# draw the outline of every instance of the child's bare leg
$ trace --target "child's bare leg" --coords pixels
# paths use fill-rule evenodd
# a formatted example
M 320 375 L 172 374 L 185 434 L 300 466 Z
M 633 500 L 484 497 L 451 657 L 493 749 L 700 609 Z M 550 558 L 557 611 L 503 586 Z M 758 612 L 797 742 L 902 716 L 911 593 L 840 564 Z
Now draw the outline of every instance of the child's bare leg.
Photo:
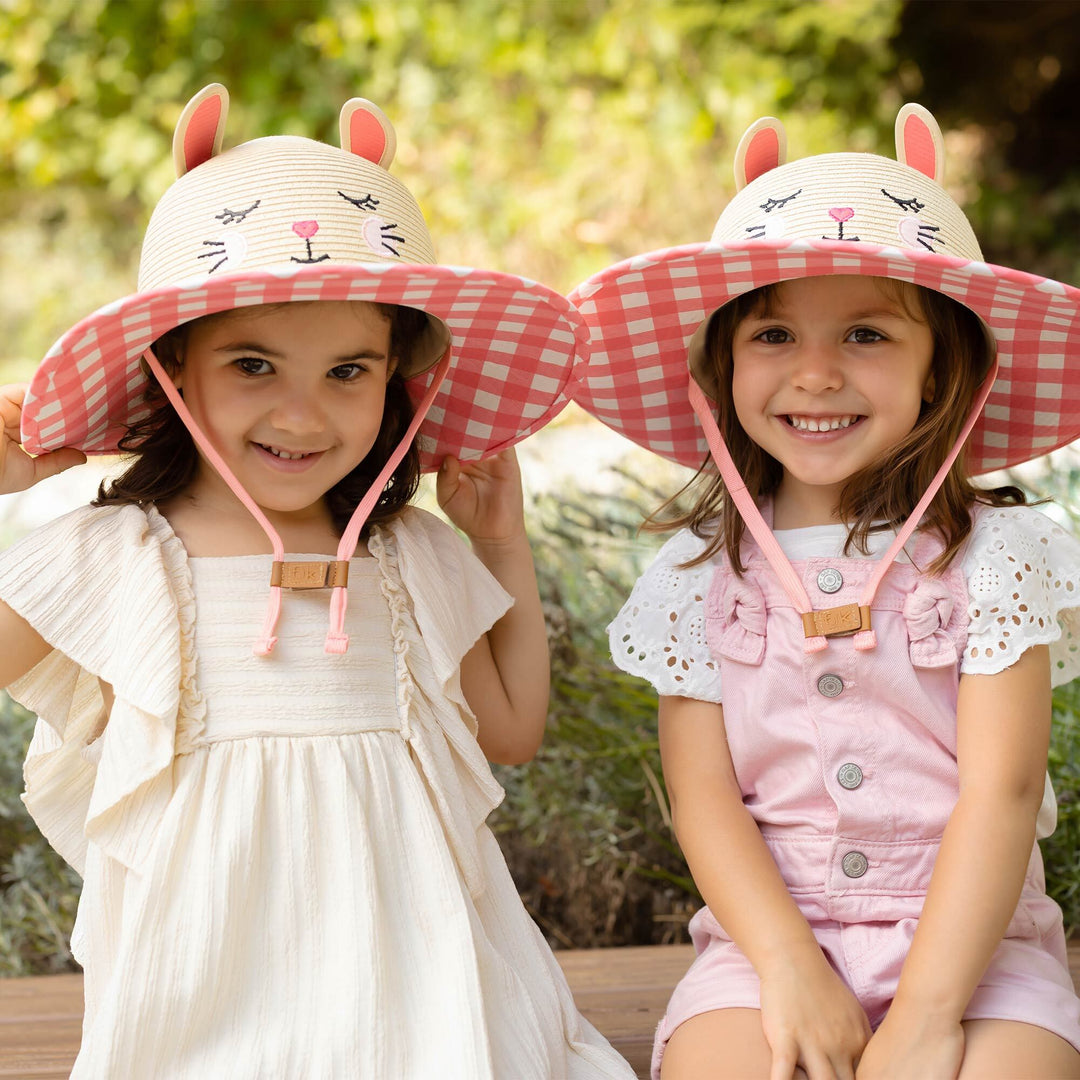
M 661 1069 L 661 1080 L 768 1080 L 771 1064 L 771 1051 L 763 1033 L 760 1010 L 743 1008 L 730 1008 L 698 1014 L 677 1027 L 666 1046 Z M 795 1080 L 806 1080 L 806 1075 L 801 1068 L 795 1071 Z
M 1080 1054 L 1069 1043 L 1046 1029 L 1020 1022 L 984 1019 L 964 1022 L 966 1048 L 958 1080 L 1080 1080 Z

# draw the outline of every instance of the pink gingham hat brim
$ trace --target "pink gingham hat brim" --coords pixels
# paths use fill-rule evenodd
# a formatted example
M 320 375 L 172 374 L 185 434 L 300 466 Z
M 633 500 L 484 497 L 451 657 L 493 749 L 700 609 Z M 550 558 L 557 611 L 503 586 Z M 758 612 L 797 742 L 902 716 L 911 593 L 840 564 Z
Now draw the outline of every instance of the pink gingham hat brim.
M 1020 464 L 1080 438 L 1080 290 L 1062 283 L 1004 267 L 938 253 L 832 240 L 793 239 L 703 243 L 659 250 L 618 263 L 586 280 L 569 295 L 592 330 L 591 360 L 571 396 L 590 413 L 637 444 L 688 467 L 698 468 L 709 454 L 706 441 L 687 397 L 688 349 L 696 330 L 716 309 L 746 291 L 791 279 L 824 275 L 865 275 L 907 281 L 943 293 L 974 311 L 990 329 L 996 342 L 1001 371 L 968 445 L 968 470 L 975 475 Z
M 568 402 L 564 390 L 579 376 L 588 356 L 588 332 L 578 311 L 563 297 L 537 282 L 498 272 L 426 264 L 335 263 L 312 266 L 283 266 L 203 278 L 136 293 L 101 308 L 74 326 L 53 346 L 34 375 L 23 406 L 22 442 L 32 455 L 70 446 L 89 454 L 113 454 L 129 425 L 147 414 L 143 396 L 148 382 L 140 367 L 141 352 L 167 330 L 198 317 L 243 306 L 296 301 L 333 300 L 367 301 L 416 307 L 442 320 L 450 330 L 452 366 L 418 434 L 424 469 L 436 469 L 445 454 L 473 461 L 514 445 L 549 422 Z M 433 368 L 406 379 L 411 398 L 418 401 L 434 376 Z

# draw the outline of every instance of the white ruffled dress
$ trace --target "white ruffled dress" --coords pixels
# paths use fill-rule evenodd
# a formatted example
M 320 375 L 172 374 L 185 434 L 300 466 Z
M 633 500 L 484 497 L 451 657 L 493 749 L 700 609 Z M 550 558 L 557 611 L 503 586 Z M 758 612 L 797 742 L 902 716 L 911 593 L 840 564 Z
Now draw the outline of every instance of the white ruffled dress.
M 56 649 L 9 692 L 40 717 L 25 767 L 27 805 L 46 837 L 86 879 L 71 947 L 86 973 L 83 1040 L 73 1078 L 373 1078 L 377 1080 L 567 1080 L 633 1077 L 629 1067 L 578 1013 L 556 961 L 523 907 L 485 818 L 503 796 L 475 740 L 475 722 L 460 691 L 461 657 L 509 606 L 509 598 L 447 526 L 415 508 L 373 534 L 369 557 L 351 560 L 347 655 L 326 657 L 327 592 L 288 594 L 273 656 L 255 658 L 250 649 L 266 600 L 271 556 L 190 559 L 161 514 L 128 506 L 81 509 L 39 530 L 0 556 L 0 597 L 31 623 Z M 98 678 L 112 685 L 116 701 L 106 719 Z

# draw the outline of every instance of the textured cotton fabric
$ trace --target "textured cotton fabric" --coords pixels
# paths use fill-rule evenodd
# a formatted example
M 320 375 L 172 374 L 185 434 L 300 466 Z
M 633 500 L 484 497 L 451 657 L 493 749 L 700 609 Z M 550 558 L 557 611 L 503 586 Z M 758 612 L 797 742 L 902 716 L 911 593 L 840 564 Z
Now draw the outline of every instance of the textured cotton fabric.
M 265 606 L 271 556 L 189 559 L 165 519 L 151 508 L 83 508 L 46 527 L 0 556 L 0 596 L 57 648 L 10 692 L 41 716 L 26 763 L 27 803 L 46 836 L 86 879 L 72 946 L 85 971 L 86 1012 L 75 1078 L 431 1078 L 552 1080 L 632 1077 L 629 1067 L 576 1011 L 559 967 L 521 904 L 485 817 L 503 795 L 479 749 L 457 674 L 461 657 L 509 606 L 509 598 L 447 526 L 415 509 L 371 537 L 371 556 L 350 561 L 349 653 L 329 658 L 323 650 L 329 592 L 287 593 L 274 654 L 256 658 L 250 648 Z M 106 720 L 97 678 L 112 684 L 116 702 Z
M 978 507 L 971 536 L 958 559 L 967 585 L 969 624 L 961 668 L 962 673 L 994 674 L 1012 665 L 1026 649 L 1038 644 L 1050 645 L 1052 686 L 1061 685 L 1080 675 L 1080 542 L 1034 507 Z M 721 676 L 705 639 L 704 603 L 706 591 L 724 554 L 686 569 L 681 565 L 700 554 L 707 542 L 684 529 L 668 540 L 636 584 L 628 600 L 608 628 L 612 658 L 624 670 L 647 679 L 660 694 L 722 702 Z M 842 524 L 774 532 L 789 559 L 841 557 L 848 530 Z M 868 558 L 878 557 L 887 549 L 895 534 L 872 533 Z
M 920 573 L 941 551 L 940 541 L 920 533 L 909 546 L 909 561 L 896 563 L 885 576 L 872 605 L 877 647 L 859 652 L 852 638 L 832 638 L 822 652 L 806 654 L 801 617 L 753 540 L 745 543 L 746 574 L 738 578 L 723 555 L 701 568 L 681 569 L 691 544 L 685 533 L 675 538 L 640 582 L 611 629 L 613 652 L 622 644 L 617 662 L 632 669 L 660 669 L 659 692 L 723 702 L 725 734 L 745 806 L 756 822 L 786 884 L 828 958 L 864 1007 L 873 1028 L 881 1022 L 895 993 L 904 958 L 918 923 L 941 838 L 959 793 L 956 710 L 960 676 L 969 663 L 1001 671 L 1034 644 L 1049 643 L 1056 673 L 1075 670 L 1075 616 L 1079 545 L 1035 511 L 1019 509 L 982 511 L 964 556 L 938 577 Z M 1080 1005 L 1069 977 L 1060 909 L 1046 896 L 1040 852 L 1035 845 L 1017 909 L 964 1017 L 1008 1019 L 1044 1026 L 1080 1048 Z M 676 988 L 656 1037 L 655 1078 L 667 1039 L 679 1024 L 702 1012 L 731 1007 L 760 1008 L 759 983 L 754 969 L 707 907 L 689 923 L 698 958 Z M 875 567 L 873 559 L 844 557 L 824 529 L 808 541 L 787 535 L 784 543 L 804 556 L 791 564 L 817 608 L 856 603 Z M 974 595 L 973 581 L 993 583 L 994 594 Z

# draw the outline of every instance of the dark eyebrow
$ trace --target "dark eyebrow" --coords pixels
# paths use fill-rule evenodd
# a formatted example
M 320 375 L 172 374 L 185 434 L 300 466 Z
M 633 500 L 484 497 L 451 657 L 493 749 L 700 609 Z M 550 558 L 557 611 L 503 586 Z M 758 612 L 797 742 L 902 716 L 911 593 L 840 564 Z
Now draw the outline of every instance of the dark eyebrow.
M 215 348 L 214 352 L 225 353 L 240 352 L 255 353 L 267 358 L 281 360 L 285 355 L 261 343 L 240 341 L 226 343 Z M 373 349 L 367 349 L 332 359 L 331 366 L 337 366 L 362 360 L 383 361 L 388 359 L 387 354 Z
M 892 318 L 903 319 L 908 317 L 902 309 L 898 308 L 876 308 L 858 312 L 848 318 L 852 321 L 872 320 L 879 318 Z

